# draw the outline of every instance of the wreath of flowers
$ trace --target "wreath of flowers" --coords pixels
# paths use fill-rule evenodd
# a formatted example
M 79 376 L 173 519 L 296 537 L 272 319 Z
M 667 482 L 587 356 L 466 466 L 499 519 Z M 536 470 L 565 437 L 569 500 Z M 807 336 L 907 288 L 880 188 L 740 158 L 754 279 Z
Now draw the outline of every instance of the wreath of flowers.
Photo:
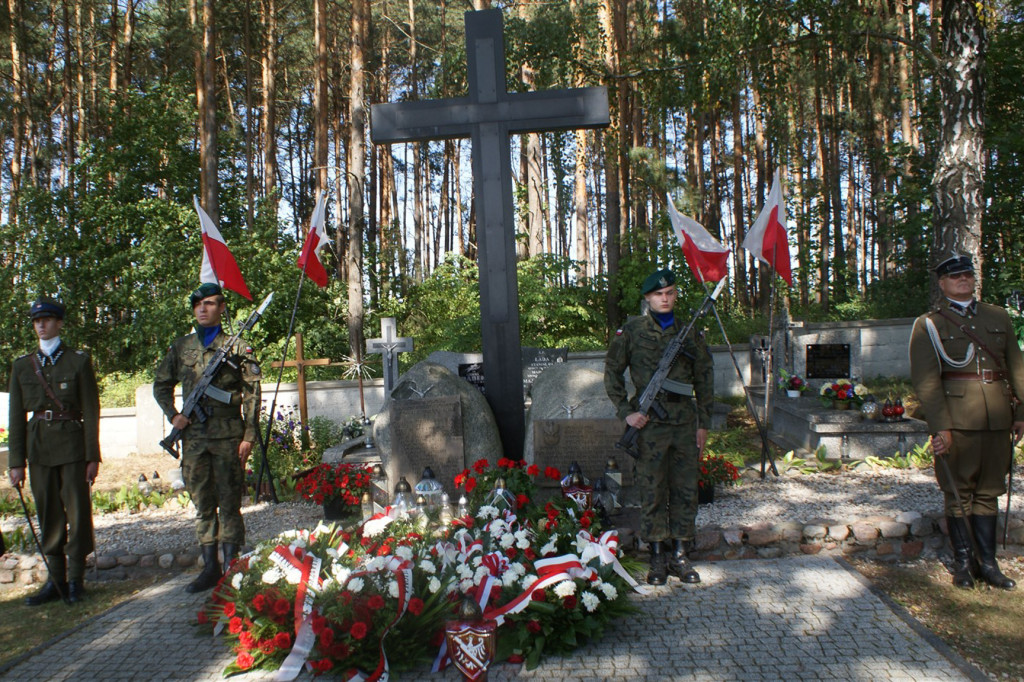
M 855 385 L 849 380 L 845 379 L 841 379 L 831 384 L 824 384 L 819 391 L 819 398 L 823 405 L 828 406 L 834 401 L 851 401 L 859 406 L 868 392 L 867 388 L 860 384 Z
M 253 552 L 235 562 L 198 615 L 199 623 L 225 635 L 237 656 L 224 671 L 226 675 L 258 668 L 298 673 L 303 665 L 315 675 L 331 672 L 380 680 L 387 670 L 413 669 L 434 658 L 436 669 L 447 663 L 439 653 L 446 621 L 454 618 L 461 599 L 469 597 L 479 603 L 485 618 L 498 622 L 495 661 L 525 662 L 532 669 L 544 655 L 567 653 L 601 633 L 608 622 L 633 610 L 627 597 L 632 588 L 642 591 L 631 574 L 639 568 L 636 561 L 620 555 L 616 531 L 602 532 L 596 515 L 561 497 L 538 504 L 533 480 L 540 470 L 504 458 L 493 467 L 483 460 L 459 475 L 460 487 L 487 503 L 488 487 L 502 477 L 515 505 L 476 504 L 471 512 L 444 525 L 421 513 L 400 517 L 391 508 L 350 530 L 321 525 L 313 530 L 290 531 L 258 545 Z M 400 647 L 401 656 L 387 657 L 388 648 Z M 558 472 L 550 469 L 545 475 L 558 479 Z

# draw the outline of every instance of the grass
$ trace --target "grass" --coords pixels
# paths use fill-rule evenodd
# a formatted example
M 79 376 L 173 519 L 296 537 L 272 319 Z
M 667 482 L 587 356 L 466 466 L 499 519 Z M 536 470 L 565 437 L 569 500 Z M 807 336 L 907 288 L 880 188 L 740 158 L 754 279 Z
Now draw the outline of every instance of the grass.
M 159 572 L 120 581 L 91 582 L 89 573 L 86 577 L 87 594 L 83 601 L 73 606 L 68 606 L 59 601 L 35 607 L 26 606 L 23 598 L 39 590 L 39 585 L 26 588 L 14 588 L 0 592 L 0 613 L 4 614 L 0 622 L 0 667 L 17 657 L 127 600 L 143 589 L 166 577 Z
M 1009 592 L 984 586 L 969 591 L 952 586 L 950 573 L 939 560 L 930 559 L 904 564 L 884 564 L 867 561 L 854 561 L 853 565 L 877 587 L 902 606 L 918 621 L 963 657 L 994 678 L 1024 680 L 1024 587 Z M 1024 557 L 999 560 L 1003 572 L 1021 584 L 1024 580 Z

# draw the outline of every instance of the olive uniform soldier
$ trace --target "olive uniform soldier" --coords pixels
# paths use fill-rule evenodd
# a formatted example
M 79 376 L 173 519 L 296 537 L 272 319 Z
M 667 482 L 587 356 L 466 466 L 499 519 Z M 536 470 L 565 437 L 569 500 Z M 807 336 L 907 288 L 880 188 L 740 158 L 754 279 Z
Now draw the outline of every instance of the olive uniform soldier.
M 245 540 L 245 531 L 240 509 L 244 485 L 244 467 L 255 440 L 260 399 L 260 369 L 253 360 L 236 355 L 231 357 L 214 379 L 213 385 L 230 396 L 226 404 L 205 397 L 200 405 L 208 416 L 205 421 L 193 420 L 177 411 L 174 400 L 174 385 L 181 384 L 183 397 L 189 395 L 214 354 L 229 338 L 220 327 L 225 308 L 224 298 L 220 286 L 207 283 L 191 294 L 190 301 L 197 324 L 194 333 L 174 340 L 156 372 L 153 391 L 155 399 L 173 426 L 182 430 L 182 461 L 183 477 L 198 514 L 197 534 L 204 561 L 203 571 L 186 589 L 190 592 L 198 592 L 216 586 L 221 574 L 218 558 L 218 542 L 222 545 L 225 567 L 236 557 Z
M 1001 573 L 995 559 L 998 497 L 1006 492 L 1005 478 L 1012 460 L 1011 429 L 1017 441 L 1024 432 L 1024 411 L 1013 403 L 1013 393 L 1024 397 L 1024 361 L 1007 312 L 1002 307 L 978 302 L 973 296 L 975 286 L 974 269 L 970 257 L 954 255 L 937 266 L 938 283 L 945 299 L 932 311 L 916 319 L 909 346 L 912 380 L 932 437 L 931 441 L 936 456 L 944 458 L 949 469 L 936 462 L 936 477 L 944 496 L 945 511 L 954 558 L 953 583 L 962 588 L 974 587 L 974 577 L 1001 589 L 1012 589 L 1016 583 Z M 978 553 L 978 573 L 972 573 L 972 534 Z
M 678 295 L 672 270 L 659 270 L 645 280 L 641 291 L 650 308 L 650 314 L 629 319 L 612 339 L 606 356 L 604 381 L 607 394 L 616 407 L 618 416 L 640 431 L 638 439 L 639 457 L 636 463 L 636 478 L 641 500 L 641 537 L 650 545 L 651 561 L 648 583 L 656 585 L 665 584 L 669 571 L 684 582 L 695 583 L 701 579 L 687 560 L 687 552 L 695 536 L 699 459 L 707 437 L 714 389 L 713 362 L 701 335 L 691 331 L 669 375 L 675 386 L 690 385 L 693 391 L 666 392 L 661 399 L 667 418 L 649 417 L 637 412 L 637 398 L 628 399 L 624 373 L 628 369 L 637 395 L 647 386 L 671 340 L 686 324 L 675 317 L 674 308 Z M 671 539 L 673 543 L 671 558 L 665 558 L 662 542 Z
M 40 541 L 50 572 L 49 579 L 40 592 L 27 598 L 25 603 L 34 606 L 66 596 L 71 604 L 84 597 L 85 558 L 94 548 L 90 487 L 97 475 L 100 461 L 98 388 L 89 354 L 63 344 L 59 335 L 64 323 L 65 308 L 57 300 L 43 297 L 34 302 L 30 309 L 30 317 L 39 340 L 39 349 L 14 360 L 10 382 L 9 435 L 10 480 L 18 488 L 24 483 L 26 462 L 32 493 L 36 503 L 41 535 Z

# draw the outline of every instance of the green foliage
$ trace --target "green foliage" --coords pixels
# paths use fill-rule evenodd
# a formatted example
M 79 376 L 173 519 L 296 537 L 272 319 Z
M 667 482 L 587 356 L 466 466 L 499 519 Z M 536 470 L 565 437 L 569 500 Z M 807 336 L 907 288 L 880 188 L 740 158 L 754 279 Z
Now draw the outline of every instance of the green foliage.
M 828 472 L 841 470 L 843 466 L 842 461 L 837 459 L 831 459 L 827 457 L 827 450 L 823 445 L 815 450 L 815 460 L 817 471 L 822 472 Z
M 152 371 L 144 371 L 134 374 L 130 374 L 122 372 L 112 372 L 98 378 L 101 405 L 105 408 L 119 408 L 134 407 L 136 403 L 135 398 L 137 388 L 153 381 Z
M 168 493 L 158 488 L 145 492 L 141 491 L 137 483 L 130 486 L 122 486 L 118 491 L 111 493 L 100 491 L 94 491 L 92 495 L 92 506 L 96 513 L 110 513 L 122 510 L 128 510 L 137 511 L 151 506 L 158 508 L 163 506 L 168 501 Z

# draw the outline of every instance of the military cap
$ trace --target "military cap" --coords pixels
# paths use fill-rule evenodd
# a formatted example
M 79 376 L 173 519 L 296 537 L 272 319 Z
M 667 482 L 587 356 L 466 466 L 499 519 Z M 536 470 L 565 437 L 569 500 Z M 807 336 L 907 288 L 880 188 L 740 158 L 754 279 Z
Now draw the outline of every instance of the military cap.
M 65 307 L 58 301 L 49 297 L 40 297 L 31 305 L 30 312 L 30 319 L 34 320 L 45 317 L 54 317 L 58 319 L 63 320 L 65 316 Z
M 676 280 L 675 274 L 669 269 L 662 269 L 651 274 L 644 280 L 641 290 L 641 294 L 645 295 L 653 291 L 671 286 L 675 284 Z
M 974 273 L 974 268 L 972 260 L 969 256 L 953 253 L 952 255 L 941 262 L 936 266 L 935 271 L 939 277 L 967 272 Z
M 193 308 L 202 300 L 208 297 L 218 295 L 222 295 L 222 290 L 220 286 L 216 284 L 207 282 L 200 285 L 200 287 L 190 294 L 189 300 L 191 305 Z

